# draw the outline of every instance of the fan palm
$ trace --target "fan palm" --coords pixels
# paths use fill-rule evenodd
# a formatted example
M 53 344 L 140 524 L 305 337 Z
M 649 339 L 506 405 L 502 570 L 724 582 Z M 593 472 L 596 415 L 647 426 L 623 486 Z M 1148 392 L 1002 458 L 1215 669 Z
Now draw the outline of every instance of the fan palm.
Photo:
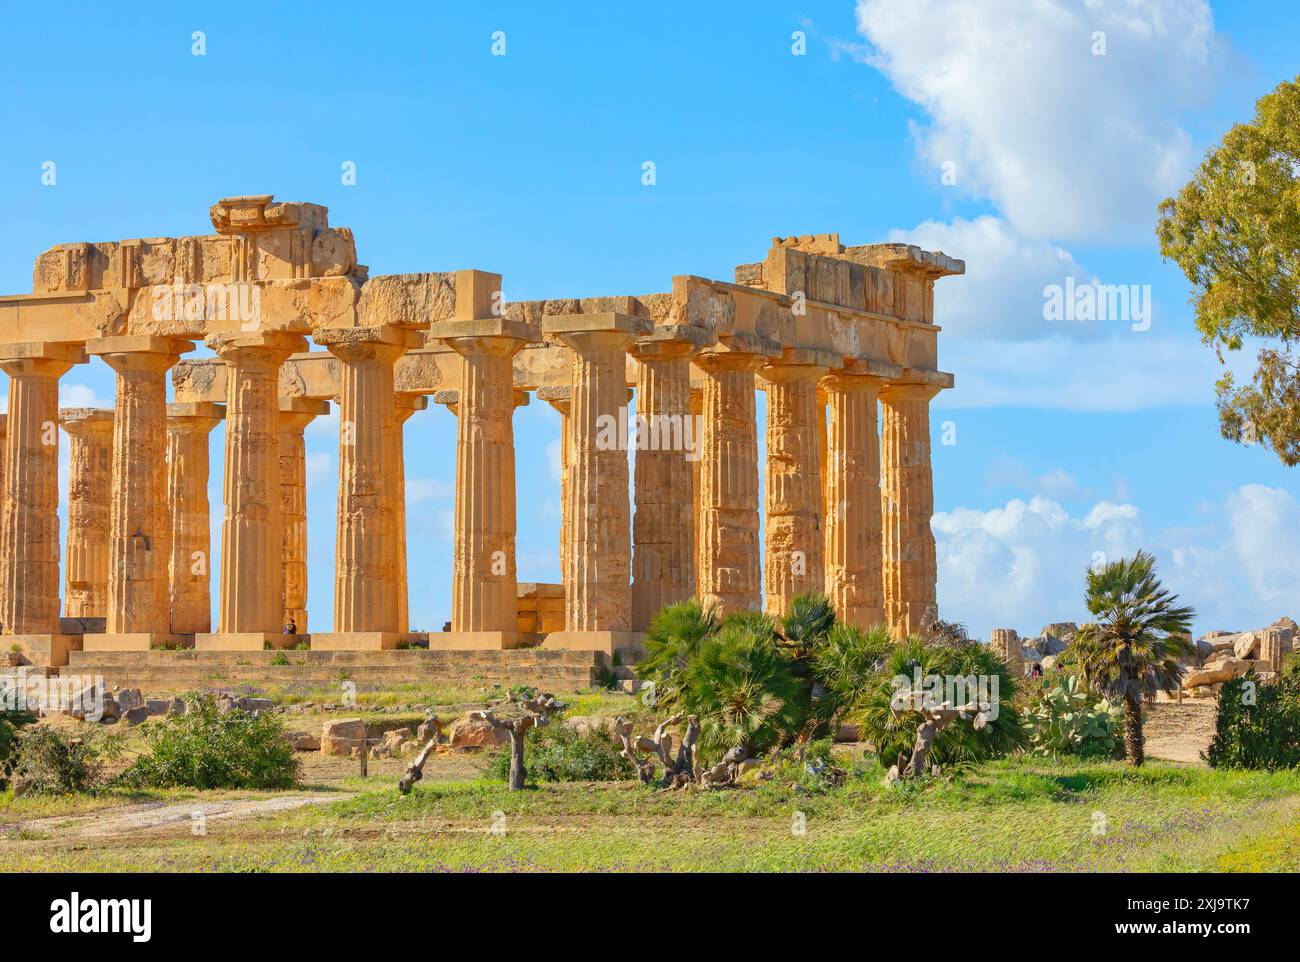
M 1194 609 L 1177 604 L 1178 597 L 1167 590 L 1155 575 L 1155 558 L 1142 550 L 1131 559 L 1122 559 L 1086 571 L 1086 604 L 1095 621 L 1080 627 L 1069 648 L 1088 686 L 1125 707 L 1125 746 L 1129 763 L 1139 767 L 1144 761 L 1142 702 L 1153 700 L 1157 691 L 1174 691 L 1180 684 L 1183 669 L 1179 659 L 1193 654 L 1190 632 Z
M 648 627 L 644 645 L 645 655 L 634 668 L 638 677 L 654 684 L 656 705 L 666 708 L 672 707 L 679 695 L 683 669 L 701 641 L 717 630 L 718 624 L 713 612 L 702 608 L 698 600 L 690 599 L 663 607 L 652 619 Z

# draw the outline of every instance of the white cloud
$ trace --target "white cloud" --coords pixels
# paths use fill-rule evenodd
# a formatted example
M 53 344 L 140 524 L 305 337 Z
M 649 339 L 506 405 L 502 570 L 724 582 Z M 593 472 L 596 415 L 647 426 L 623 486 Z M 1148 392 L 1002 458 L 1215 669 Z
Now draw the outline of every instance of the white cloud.
M 561 480 L 562 472 L 562 440 L 558 438 L 548 443 L 546 449 L 546 453 L 550 474 L 553 479 L 557 481 Z
M 81 384 L 64 381 L 60 381 L 58 394 L 60 407 L 83 407 L 107 409 L 114 409 L 114 400 L 110 398 L 106 400 L 100 398 L 94 388 Z
M 430 478 L 407 478 L 405 482 L 406 502 L 408 506 L 434 500 L 442 500 L 451 497 L 453 492 L 453 486 L 446 481 Z
M 328 452 L 314 451 L 306 451 L 305 456 L 305 483 L 308 490 L 323 482 L 332 482 L 337 480 L 337 475 L 334 456 Z
M 1086 619 L 1082 598 L 1085 568 L 1098 552 L 1108 560 L 1133 554 L 1139 547 L 1155 552 L 1163 581 L 1197 611 L 1196 632 L 1259 627 L 1284 614 L 1295 617 L 1300 599 L 1300 557 L 1292 548 L 1292 532 L 1300 528 L 1300 504 L 1285 490 L 1252 484 L 1234 490 L 1213 514 L 1214 525 L 1149 532 L 1137 506 L 1102 500 L 1080 515 L 1073 515 L 1051 498 L 1016 499 L 990 510 L 963 508 L 937 513 L 932 522 L 939 562 L 939 604 L 945 615 L 965 622 L 975 635 L 986 639 L 993 627 L 1014 627 L 1023 634 L 1036 633 L 1046 622 Z
M 1066 239 L 1114 237 L 1150 228 L 1158 201 L 1177 187 L 1195 159 L 1190 139 L 1174 117 L 1177 111 L 1204 99 L 1217 70 L 1218 46 L 1208 5 L 1200 0 L 942 0 L 858 0 L 857 23 L 870 48 L 836 47 L 872 64 L 928 115 L 928 123 L 912 127 L 920 157 L 938 171 L 948 162 L 955 164 L 957 190 L 992 201 L 1020 235 Z M 1094 55 L 1097 31 L 1105 33 L 1105 54 Z

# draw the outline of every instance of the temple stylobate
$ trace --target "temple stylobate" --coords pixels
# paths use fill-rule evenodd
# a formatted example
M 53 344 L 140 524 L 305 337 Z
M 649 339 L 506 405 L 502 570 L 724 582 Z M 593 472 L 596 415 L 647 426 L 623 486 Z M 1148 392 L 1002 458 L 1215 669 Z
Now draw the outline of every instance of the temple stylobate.
M 0 366 L 10 377 L 0 481 L 0 626 L 35 664 L 66 665 L 69 651 L 256 650 L 310 642 L 312 649 L 374 651 L 427 643 L 430 649 L 495 650 L 536 646 L 621 653 L 636 650 L 652 614 L 665 604 L 694 596 L 722 611 L 748 607 L 780 612 L 801 591 L 825 591 L 843 620 L 911 633 L 936 613 L 929 402 L 954 379 L 938 369 L 933 282 L 965 270 L 961 261 L 896 243 L 846 248 L 834 234 L 774 239 L 763 260 L 738 266 L 732 282 L 680 274 L 662 294 L 503 303 L 501 275 L 476 270 L 369 277 L 348 229 L 330 227 L 325 207 L 255 196 L 226 198 L 210 209 L 215 235 L 61 245 L 38 255 L 32 294 L 0 296 Z M 406 421 L 432 397 L 458 421 L 450 631 L 413 635 L 408 627 L 403 442 Z M 516 561 L 516 469 L 512 412 L 535 394 L 562 414 L 561 586 L 520 585 Z M 304 428 L 332 404 L 339 408 L 339 475 L 333 626 L 308 623 Z M 114 409 L 58 409 L 59 378 L 95 356 L 115 371 Z M 72 455 L 66 546 L 58 542 L 58 430 L 69 436 Z M 221 504 L 208 504 L 208 434 L 225 419 Z M 219 567 L 209 565 L 211 511 L 221 512 Z M 766 391 L 766 426 L 756 423 L 756 391 Z M 201 342 L 216 356 L 185 358 Z

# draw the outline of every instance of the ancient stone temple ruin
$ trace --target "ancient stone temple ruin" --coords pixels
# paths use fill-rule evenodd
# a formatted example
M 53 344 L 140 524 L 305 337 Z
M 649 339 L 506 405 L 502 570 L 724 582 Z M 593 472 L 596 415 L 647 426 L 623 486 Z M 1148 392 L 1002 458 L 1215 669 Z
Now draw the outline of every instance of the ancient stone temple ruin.
M 835 235 L 776 238 L 762 261 L 738 266 L 733 282 L 680 274 L 665 293 L 504 303 L 501 275 L 475 270 L 370 277 L 347 228 L 331 227 L 324 207 L 251 196 L 224 199 L 210 209 L 214 235 L 58 245 L 36 257 L 33 293 L 0 297 L 0 365 L 9 377 L 0 520 L 0 625 L 33 664 L 59 666 L 75 652 L 244 651 L 309 643 L 312 651 L 378 651 L 412 647 L 458 652 L 533 648 L 616 653 L 635 648 L 654 611 L 691 595 L 714 607 L 783 609 L 798 592 L 824 590 L 847 622 L 914 631 L 936 606 L 928 403 L 954 379 L 938 370 L 932 287 L 939 277 L 964 272 L 961 261 L 896 243 L 845 248 Z M 458 420 L 451 631 L 412 635 L 408 626 L 403 450 L 404 423 L 432 397 Z M 563 415 L 561 586 L 519 584 L 515 562 L 516 492 L 513 410 L 535 396 Z M 332 404 L 340 407 L 339 472 L 333 626 L 309 625 L 303 431 Z M 58 409 L 59 378 L 97 356 L 117 373 L 114 410 Z M 58 544 L 58 430 L 71 440 L 67 545 Z M 219 570 L 208 565 L 210 511 L 222 517 Z M 766 463 L 759 465 L 757 390 L 767 392 Z M 208 434 L 226 420 L 224 463 L 209 465 Z M 222 471 L 222 505 L 207 503 L 209 472 Z M 201 341 L 216 357 L 185 358 Z

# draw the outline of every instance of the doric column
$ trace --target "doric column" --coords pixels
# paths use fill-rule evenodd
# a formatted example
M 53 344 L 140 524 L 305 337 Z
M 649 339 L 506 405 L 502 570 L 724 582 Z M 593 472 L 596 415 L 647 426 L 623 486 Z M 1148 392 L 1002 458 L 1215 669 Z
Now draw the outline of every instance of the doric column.
M 0 350 L 0 368 L 9 376 L 8 429 L 4 453 L 2 506 L 0 510 L 0 579 L 3 583 L 1 621 L 5 634 L 59 634 L 58 397 L 58 380 L 72 365 L 86 360 L 81 348 L 68 345 L 36 342 L 4 345 Z
M 701 484 L 700 480 L 703 449 L 703 389 L 698 387 L 692 387 L 690 394 L 690 409 L 695 425 L 695 435 L 693 439 L 695 447 L 690 460 L 692 493 L 692 560 L 693 576 L 698 583 L 698 576 L 695 570 L 699 557 L 700 531 L 700 500 Z
M 211 542 L 208 488 L 210 471 L 209 434 L 224 417 L 225 407 L 210 401 L 167 404 L 167 496 L 171 514 L 172 543 L 169 570 L 171 630 L 173 634 L 196 634 L 211 632 Z
M 821 525 L 821 475 L 817 416 L 820 409 L 817 399 L 817 380 L 827 369 L 808 358 L 798 356 L 766 364 L 760 372 L 767 383 L 766 472 L 765 476 L 764 583 L 766 611 L 779 617 L 788 611 L 791 601 L 800 594 L 823 589 L 823 535 Z
M 115 423 L 112 466 L 112 492 L 106 636 L 120 637 L 95 639 L 106 647 L 150 647 L 154 637 L 170 636 L 169 573 L 171 554 L 171 516 L 167 496 L 166 445 L 166 373 L 192 345 L 189 341 L 166 337 L 127 336 L 96 339 L 87 344 L 88 353 L 100 356 L 116 373 Z
M 884 380 L 859 364 L 825 377 L 821 383 L 826 395 L 828 411 L 825 504 L 825 589 L 840 620 L 864 629 L 885 623 L 880 474 L 880 447 L 877 412 L 878 394 Z
M 635 457 L 632 581 L 632 628 L 644 632 L 653 616 L 664 606 L 693 597 L 695 592 L 693 466 L 699 460 L 695 418 L 691 415 L 690 358 L 700 346 L 675 335 L 671 338 L 639 340 L 630 351 L 639 360 L 636 389 L 637 449 Z
M 393 367 L 398 357 L 423 341 L 416 333 L 388 325 L 314 331 L 313 338 L 342 361 L 340 383 L 339 489 L 335 589 L 335 633 L 368 633 L 392 636 L 392 644 L 382 640 L 383 647 L 395 645 L 400 622 L 398 614 L 398 568 L 391 541 L 399 536 L 396 480 L 392 474 L 395 414 Z
M 404 425 L 418 411 L 427 409 L 429 399 L 422 394 L 398 393 L 395 399 L 394 429 L 395 439 L 392 448 L 394 482 L 397 494 L 397 515 L 396 524 L 398 536 L 393 542 L 398 570 L 398 631 L 404 633 L 409 631 L 409 615 L 406 522 L 406 501 L 404 455 Z
M 281 397 L 278 402 L 277 422 L 282 540 L 283 599 L 281 620 L 283 627 L 293 623 L 297 634 L 308 634 L 307 594 L 308 590 L 307 567 L 306 465 L 304 431 L 308 424 L 317 417 L 328 413 L 329 402 L 299 397 Z
M 1261 637 L 1259 658 L 1268 664 L 1268 669 L 1278 676 L 1282 673 L 1286 656 L 1292 652 L 1294 642 L 1292 629 L 1285 627 L 1270 627 L 1263 630 Z
M 561 582 L 568 576 L 568 551 L 570 538 L 569 531 L 570 524 L 568 494 L 571 437 L 569 423 L 571 407 L 571 387 L 565 386 L 561 388 L 547 388 L 538 390 L 538 396 L 547 402 L 561 417 L 560 440 L 560 494 L 561 516 L 559 547 Z
M 703 430 L 700 474 L 699 549 L 697 567 L 697 593 L 703 605 L 720 613 L 762 607 L 759 565 L 758 461 L 754 372 L 764 363 L 763 355 L 726 350 L 704 352 L 694 361 L 703 374 Z
M 224 361 L 227 368 L 227 403 L 223 495 L 225 511 L 222 530 L 222 551 L 217 636 L 207 639 L 207 646 L 216 648 L 233 645 L 262 647 L 262 642 L 280 639 L 283 592 L 278 420 L 278 379 L 280 367 L 290 354 L 306 349 L 305 337 L 287 332 L 248 333 L 234 332 L 210 335 L 206 342 Z
M 1007 664 L 1010 669 L 1013 678 L 1020 678 L 1023 674 L 1023 650 L 1018 634 L 1015 629 L 1005 628 L 992 628 L 990 646 Z
M 896 383 L 887 384 L 880 392 L 883 419 L 882 440 L 882 494 L 884 577 L 886 616 L 891 630 L 898 635 L 919 634 L 924 626 L 937 615 L 936 594 L 937 571 L 935 542 L 930 525 L 933 512 L 933 491 L 929 421 L 929 403 L 940 387 L 925 383 Z
M 637 645 L 631 634 L 631 522 L 628 453 L 626 449 L 627 366 L 625 354 L 637 335 L 646 331 L 647 321 L 628 315 L 612 313 L 543 318 L 543 331 L 557 335 L 572 351 L 569 481 L 567 495 L 570 522 L 565 579 L 566 631 L 548 637 L 546 644 L 552 647 L 576 647 L 587 643 L 610 651 Z
M 515 473 L 513 357 L 532 336 L 524 325 L 501 318 L 455 320 L 435 326 L 434 333 L 461 356 L 461 381 L 457 403 L 457 441 L 451 627 L 453 634 L 480 633 L 483 647 L 515 647 L 518 642 Z M 456 645 L 469 644 L 463 636 L 455 640 Z
M 64 600 L 65 615 L 70 618 L 106 618 L 108 605 L 109 534 L 111 525 L 112 483 L 112 461 L 114 413 L 111 409 L 71 408 L 60 410 L 60 423 L 69 438 L 69 487 Z

